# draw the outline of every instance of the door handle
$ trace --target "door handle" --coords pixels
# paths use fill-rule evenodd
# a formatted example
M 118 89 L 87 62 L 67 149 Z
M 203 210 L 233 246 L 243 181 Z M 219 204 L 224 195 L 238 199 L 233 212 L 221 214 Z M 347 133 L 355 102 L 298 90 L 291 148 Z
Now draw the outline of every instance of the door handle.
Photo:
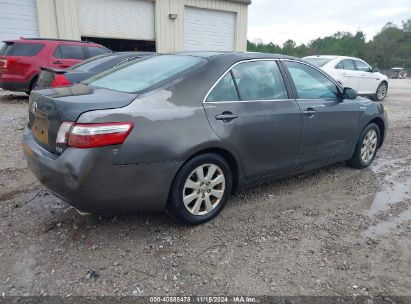
M 62 64 L 62 62 L 60 61 L 54 61 L 53 64 Z
M 305 115 L 311 117 L 309 116 L 313 116 L 318 112 L 316 111 L 312 108 L 309 108 L 303 111 L 304 116 Z
M 222 112 L 224 113 L 215 116 L 215 119 L 218 120 L 222 120 L 224 122 L 229 122 L 233 120 L 234 119 L 238 118 L 238 115 L 231 112 Z

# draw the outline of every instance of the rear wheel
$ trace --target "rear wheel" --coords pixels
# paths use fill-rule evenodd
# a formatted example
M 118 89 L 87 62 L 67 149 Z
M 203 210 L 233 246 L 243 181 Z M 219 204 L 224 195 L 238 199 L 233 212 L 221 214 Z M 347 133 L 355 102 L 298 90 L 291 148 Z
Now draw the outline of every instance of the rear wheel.
M 388 90 L 388 84 L 386 82 L 382 82 L 378 87 L 376 92 L 374 96 L 373 95 L 373 100 L 377 101 L 381 101 L 386 97 Z
M 354 154 L 349 163 L 352 167 L 360 169 L 368 167 L 372 162 L 375 158 L 380 140 L 380 132 L 379 128 L 375 123 L 371 123 L 364 129 L 359 138 L 356 146 Z
M 215 217 L 223 208 L 231 193 L 232 183 L 232 174 L 229 166 L 223 157 L 215 154 L 204 154 L 195 157 L 187 162 L 180 170 L 177 174 L 173 183 L 167 208 L 168 212 L 174 217 L 183 223 L 195 225 L 203 223 Z
M 30 95 L 31 91 L 35 88 L 38 80 L 38 76 L 35 76 L 32 80 L 30 84 L 29 88 L 25 93 L 28 95 Z

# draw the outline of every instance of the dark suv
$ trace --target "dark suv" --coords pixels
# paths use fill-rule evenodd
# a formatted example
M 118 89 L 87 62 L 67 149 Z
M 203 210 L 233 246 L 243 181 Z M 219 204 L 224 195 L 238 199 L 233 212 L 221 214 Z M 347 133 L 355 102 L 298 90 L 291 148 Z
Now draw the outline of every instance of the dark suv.
M 21 91 L 29 93 L 35 84 L 40 71 L 40 66 L 46 66 L 60 69 L 69 67 L 85 59 L 105 53 L 111 52 L 110 50 L 98 44 L 87 42 L 67 40 L 49 39 L 23 39 L 18 40 L 4 41 L 5 45 L 0 49 L 0 88 L 16 91 Z

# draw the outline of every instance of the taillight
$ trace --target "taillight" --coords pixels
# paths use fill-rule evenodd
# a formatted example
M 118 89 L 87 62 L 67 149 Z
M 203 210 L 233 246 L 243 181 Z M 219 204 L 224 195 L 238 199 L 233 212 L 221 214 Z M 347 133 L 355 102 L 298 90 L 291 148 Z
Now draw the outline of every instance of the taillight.
M 51 84 L 52 87 L 61 87 L 66 86 L 72 84 L 65 76 L 61 74 L 56 74 Z
M 10 68 L 11 65 L 19 61 L 18 59 L 14 58 L 8 58 L 4 60 L 0 60 L 0 62 L 3 62 L 3 68 L 5 69 Z
M 57 146 L 65 145 L 66 146 L 81 148 L 88 148 L 106 146 L 111 145 L 122 144 L 125 140 L 133 128 L 133 123 L 126 123 L 120 122 L 106 123 L 84 124 L 77 124 L 70 122 L 63 122 L 60 126 L 57 136 L 56 141 Z

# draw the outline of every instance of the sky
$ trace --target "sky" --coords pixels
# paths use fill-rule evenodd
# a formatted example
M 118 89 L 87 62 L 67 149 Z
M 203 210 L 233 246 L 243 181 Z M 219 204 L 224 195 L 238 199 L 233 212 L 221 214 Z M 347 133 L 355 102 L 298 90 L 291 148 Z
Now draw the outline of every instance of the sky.
M 393 22 L 401 26 L 401 21 L 411 18 L 411 0 L 288 0 L 284 1 L 280 0 L 253 0 L 249 9 L 248 40 L 255 41 L 261 40 L 265 43 L 272 42 L 281 45 L 288 39 L 294 40 L 297 44 L 306 43 L 316 38 L 331 35 L 339 31 L 346 31 L 354 33 L 358 30 L 363 31 L 366 35 L 366 39 L 369 40 L 388 22 Z

